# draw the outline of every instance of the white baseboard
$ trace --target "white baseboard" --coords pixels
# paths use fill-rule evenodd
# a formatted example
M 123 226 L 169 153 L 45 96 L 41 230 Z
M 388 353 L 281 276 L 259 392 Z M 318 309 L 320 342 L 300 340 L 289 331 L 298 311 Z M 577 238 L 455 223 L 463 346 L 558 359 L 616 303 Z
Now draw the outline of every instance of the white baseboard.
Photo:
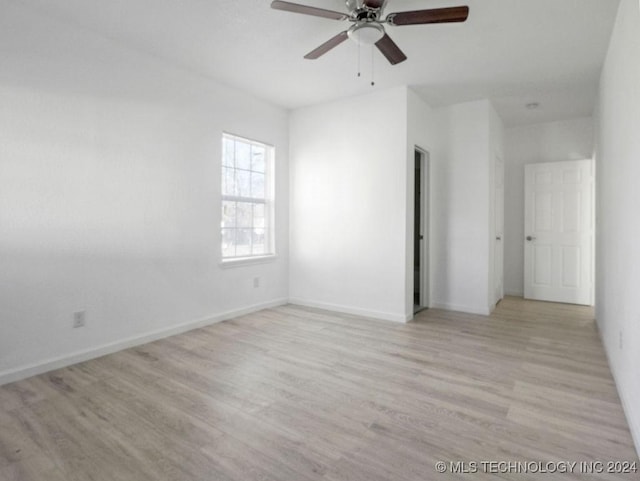
M 217 314 L 204 318 L 179 324 L 140 335 L 109 343 L 83 350 L 67 355 L 0 372 L 0 386 L 9 383 L 82 362 L 143 344 L 203 327 L 264 309 L 287 304 L 289 299 L 283 298 Z
M 598 331 L 600 335 L 600 339 L 606 354 L 609 367 L 613 377 L 616 388 L 620 398 L 625 415 L 636 450 L 638 456 L 640 459 L 640 409 L 633 410 L 633 405 L 634 406 L 627 391 L 621 389 L 621 385 L 612 364 L 606 345 L 605 341 L 602 335 L 602 331 L 599 326 Z
M 475 314 L 487 316 L 491 313 L 490 309 L 488 306 L 484 308 L 475 306 L 470 306 L 439 302 L 435 301 L 431 303 L 431 308 L 462 312 L 471 314 Z
M 381 320 L 403 323 L 406 323 L 412 319 L 413 315 L 408 316 L 380 311 L 369 310 L 351 306 L 347 306 L 321 302 L 306 299 L 296 298 L 290 298 L 289 301 L 290 304 L 298 305 L 349 314 Z
M 614 368 L 604 336 L 604 330 L 599 318 L 597 318 L 596 321 L 599 337 L 604 350 L 611 373 L 613 377 L 616 388 L 620 398 L 625 415 L 636 450 L 639 459 L 640 457 L 640 408 L 634 411 L 631 396 L 626 390 L 621 389 L 621 384 Z
M 638 457 L 640 459 L 640 408 L 638 405 L 634 405 L 629 398 L 632 396 L 625 395 L 626 393 L 618 388 L 618 391 L 620 395 L 624 411 L 627 419 Z M 635 406 L 636 410 L 633 410 L 632 406 Z
M 622 405 L 636 450 L 638 456 L 640 459 L 640 406 L 634 405 L 632 402 L 631 395 L 625 390 L 621 389 L 621 385 L 618 381 L 618 379 L 612 367 L 609 357 L 607 353 L 609 364 Z

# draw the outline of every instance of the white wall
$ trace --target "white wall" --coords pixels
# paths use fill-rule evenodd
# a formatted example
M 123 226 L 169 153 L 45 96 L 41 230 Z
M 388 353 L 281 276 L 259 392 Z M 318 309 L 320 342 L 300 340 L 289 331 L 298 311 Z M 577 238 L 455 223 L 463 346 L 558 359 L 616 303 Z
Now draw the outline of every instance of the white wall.
M 597 219 L 596 304 L 598 324 L 622 401 L 640 454 L 640 299 L 639 295 L 640 277 L 640 224 L 638 220 L 638 209 L 640 205 L 640 137 L 637 132 L 640 121 L 640 96 L 638 92 L 640 81 L 640 14 L 637 0 L 622 0 L 601 80 L 598 116 L 596 159 L 597 177 Z
M 414 149 L 417 145 L 430 153 L 429 297 L 431 306 L 487 314 L 492 307 L 493 259 L 492 201 L 490 197 L 493 187 L 490 170 L 494 156 L 502 151 L 503 125 L 488 100 L 463 104 L 434 111 L 409 89 L 397 88 L 353 99 L 297 110 L 291 116 L 291 232 L 290 293 L 292 302 L 400 321 L 412 318 L 413 304 L 413 241 Z
M 398 321 L 405 321 L 406 278 L 407 140 L 407 88 L 395 88 L 360 97 L 297 110 L 291 114 L 290 131 L 290 176 L 291 194 L 290 217 L 290 296 L 292 302 Z
M 431 165 L 433 207 L 432 212 L 431 250 L 432 306 L 475 313 L 488 314 L 491 308 L 489 302 L 490 259 L 491 213 L 490 198 L 491 179 L 490 162 L 493 141 L 490 126 L 493 107 L 487 99 L 452 106 L 436 110 L 439 141 Z
M 288 125 L 287 112 L 77 28 L 45 17 L 16 2 L 4 3 L 0 26 L 2 53 L 0 76 L 0 383 L 122 346 L 135 340 L 187 328 L 181 324 L 217 319 L 254 307 L 285 301 L 288 295 Z M 278 259 L 272 263 L 223 270 L 219 265 L 220 136 L 223 130 L 275 144 L 277 154 L 276 205 Z M 86 310 L 87 327 L 71 329 L 73 311 Z M 261 287 L 253 288 L 253 277 L 261 277 Z
M 510 295 L 522 296 L 524 291 L 524 165 L 532 163 L 551 162 L 586 159 L 593 157 L 594 141 L 593 118 L 587 117 L 575 119 L 510 128 L 506 130 L 505 147 L 505 292 Z

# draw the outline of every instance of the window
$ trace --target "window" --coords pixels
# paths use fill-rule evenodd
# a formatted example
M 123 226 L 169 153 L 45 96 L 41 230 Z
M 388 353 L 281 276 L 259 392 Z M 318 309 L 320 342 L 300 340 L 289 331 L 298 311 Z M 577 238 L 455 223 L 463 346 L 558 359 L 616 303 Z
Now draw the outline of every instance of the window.
M 271 255 L 275 254 L 273 238 L 273 147 L 262 143 L 223 133 L 222 172 L 222 217 L 221 224 L 222 246 L 222 261 Z

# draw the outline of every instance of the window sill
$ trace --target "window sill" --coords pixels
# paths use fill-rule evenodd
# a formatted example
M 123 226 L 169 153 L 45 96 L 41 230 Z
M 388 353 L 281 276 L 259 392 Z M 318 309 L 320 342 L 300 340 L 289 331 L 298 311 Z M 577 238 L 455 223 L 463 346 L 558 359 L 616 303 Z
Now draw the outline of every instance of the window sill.
M 276 254 L 267 255 L 256 257 L 250 257 L 230 259 L 221 261 L 219 265 L 223 268 L 228 268 L 245 266 L 250 265 L 268 263 L 272 262 L 276 260 L 278 256 Z

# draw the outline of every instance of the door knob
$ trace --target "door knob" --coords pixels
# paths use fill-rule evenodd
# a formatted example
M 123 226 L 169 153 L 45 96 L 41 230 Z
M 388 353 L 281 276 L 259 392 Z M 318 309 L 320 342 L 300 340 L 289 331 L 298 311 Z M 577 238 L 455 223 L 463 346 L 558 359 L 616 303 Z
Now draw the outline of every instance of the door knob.
M 527 241 L 531 241 L 536 240 L 536 238 L 532 236 L 527 236 L 526 239 Z

